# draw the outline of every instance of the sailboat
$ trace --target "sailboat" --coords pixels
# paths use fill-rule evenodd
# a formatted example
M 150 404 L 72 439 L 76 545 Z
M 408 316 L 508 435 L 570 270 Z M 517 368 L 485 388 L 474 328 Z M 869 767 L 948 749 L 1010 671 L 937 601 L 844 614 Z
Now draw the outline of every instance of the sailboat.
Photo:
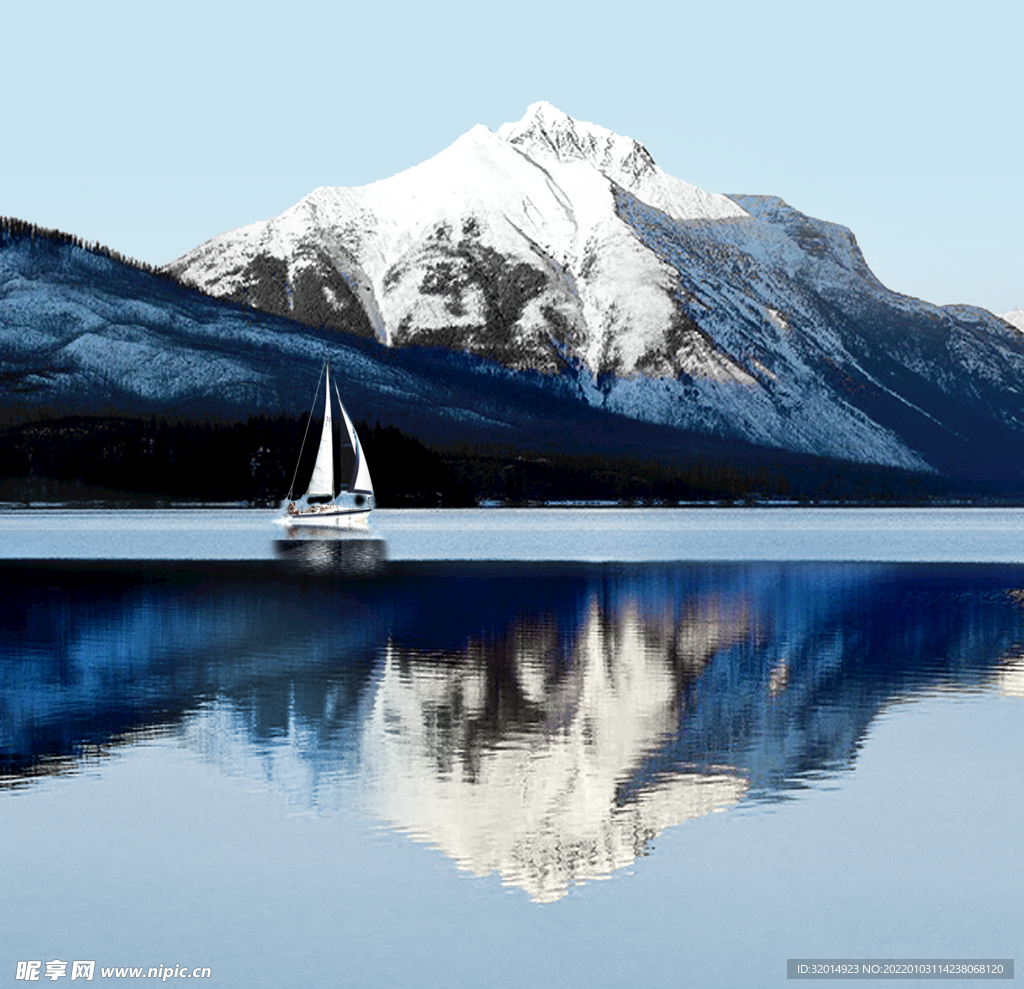
M 333 426 L 331 410 L 331 387 L 329 362 L 325 362 L 324 375 L 326 382 L 324 419 L 317 456 L 307 491 L 299 499 L 292 499 L 298 469 L 297 465 L 288 494 L 285 514 L 274 521 L 289 526 L 304 526 L 331 527 L 365 524 L 374 505 L 373 487 L 362 447 L 335 385 L 335 394 L 348 440 L 355 454 L 355 462 L 349 483 L 337 492 L 333 451 Z M 299 454 L 300 462 L 306 437 Z

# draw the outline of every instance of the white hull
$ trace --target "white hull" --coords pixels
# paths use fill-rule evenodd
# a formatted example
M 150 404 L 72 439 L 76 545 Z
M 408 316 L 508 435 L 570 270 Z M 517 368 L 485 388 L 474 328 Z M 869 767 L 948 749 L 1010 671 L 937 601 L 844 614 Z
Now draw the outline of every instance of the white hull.
M 361 526 L 366 526 L 371 509 L 346 510 L 333 507 L 320 511 L 308 511 L 292 514 L 286 514 L 273 520 L 278 524 L 291 527 L 296 526 L 326 528 Z

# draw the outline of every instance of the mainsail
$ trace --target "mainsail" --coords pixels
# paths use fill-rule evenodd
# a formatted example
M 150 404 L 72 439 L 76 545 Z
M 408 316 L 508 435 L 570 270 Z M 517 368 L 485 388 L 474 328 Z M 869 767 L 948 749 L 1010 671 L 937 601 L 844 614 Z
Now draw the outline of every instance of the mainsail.
M 327 379 L 327 387 L 325 391 L 325 414 L 318 452 L 311 479 L 306 493 L 307 497 L 327 497 L 333 500 L 335 493 L 334 488 L 333 437 L 330 404 L 329 364 L 326 369 Z

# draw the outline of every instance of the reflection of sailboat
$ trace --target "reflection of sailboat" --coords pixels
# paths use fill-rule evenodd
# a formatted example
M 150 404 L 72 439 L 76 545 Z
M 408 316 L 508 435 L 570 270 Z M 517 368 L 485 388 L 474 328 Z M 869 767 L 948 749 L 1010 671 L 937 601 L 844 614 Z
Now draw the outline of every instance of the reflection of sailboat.
M 329 362 L 325 362 L 324 373 L 326 383 L 324 419 L 317 456 L 307 490 L 297 501 L 293 501 L 295 474 L 287 498 L 289 503 L 285 515 L 274 521 L 291 526 L 345 526 L 357 523 L 365 523 L 373 506 L 373 490 L 367 463 L 356 433 L 335 386 L 335 393 L 349 442 L 355 454 L 355 462 L 347 490 L 336 491 L 333 449 L 333 429 L 331 412 Z
M 349 575 L 369 575 L 382 570 L 386 561 L 386 542 L 379 538 L 368 538 L 367 532 L 361 529 L 318 530 L 306 525 L 285 530 L 287 538 L 273 541 L 277 558 L 291 568 L 303 573 L 328 576 Z

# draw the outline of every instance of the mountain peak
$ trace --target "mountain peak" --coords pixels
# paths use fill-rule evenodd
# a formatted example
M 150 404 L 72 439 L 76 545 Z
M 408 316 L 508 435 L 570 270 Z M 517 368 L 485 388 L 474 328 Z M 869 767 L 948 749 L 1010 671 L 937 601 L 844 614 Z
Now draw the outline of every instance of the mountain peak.
M 528 107 L 522 119 L 524 121 L 530 118 L 544 118 L 550 120 L 572 120 L 572 118 L 561 110 L 546 101 L 537 101 Z
M 522 119 L 515 123 L 505 123 L 498 131 L 498 136 L 531 157 L 553 157 L 560 162 L 587 161 L 609 177 L 621 182 L 620 176 L 627 179 L 627 184 L 633 184 L 656 167 L 652 156 L 640 143 L 598 125 L 577 120 L 547 102 L 541 101 L 529 106 Z
M 677 219 L 705 218 L 710 219 L 747 217 L 746 212 L 728 197 L 708 193 L 682 180 L 671 177 L 662 171 L 643 144 L 598 125 L 577 120 L 547 102 L 540 101 L 531 105 L 519 122 L 502 124 L 496 135 L 531 160 L 544 166 L 588 164 L 606 178 L 642 201 Z

